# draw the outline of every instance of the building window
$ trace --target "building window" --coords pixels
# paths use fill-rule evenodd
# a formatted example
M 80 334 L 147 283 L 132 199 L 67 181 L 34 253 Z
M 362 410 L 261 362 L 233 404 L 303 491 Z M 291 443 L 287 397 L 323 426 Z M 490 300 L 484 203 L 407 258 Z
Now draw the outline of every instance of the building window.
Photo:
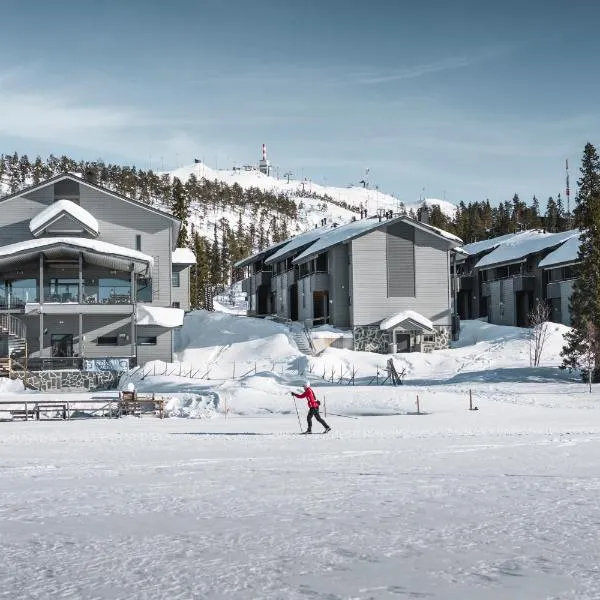
M 435 343 L 435 337 L 437 337 L 433 334 L 426 334 L 428 335 L 423 335 L 423 342 L 426 343 Z
M 180 302 L 173 302 L 172 304 L 172 308 L 176 308 L 179 309 L 180 307 Z
M 142 250 L 142 246 L 141 235 L 139 234 L 137 234 L 135 240 L 135 248 L 137 251 L 141 251 Z
M 137 341 L 138 346 L 149 345 L 157 345 L 157 337 L 155 336 L 138 336 Z
M 178 271 L 173 271 L 172 274 L 172 287 L 179 288 L 180 286 L 180 272 Z
M 102 336 L 97 338 L 97 345 L 100 346 L 117 346 L 118 344 L 118 340 L 117 336 Z

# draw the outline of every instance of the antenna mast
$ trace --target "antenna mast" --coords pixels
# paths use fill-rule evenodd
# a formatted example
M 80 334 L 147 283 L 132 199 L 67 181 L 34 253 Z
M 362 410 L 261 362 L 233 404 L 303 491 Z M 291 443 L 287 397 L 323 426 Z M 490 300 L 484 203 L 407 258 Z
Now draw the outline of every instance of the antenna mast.
M 571 228 L 571 220 L 570 201 L 570 197 L 569 174 L 569 170 L 568 159 L 566 159 L 566 186 L 567 208 L 567 217 L 569 229 Z

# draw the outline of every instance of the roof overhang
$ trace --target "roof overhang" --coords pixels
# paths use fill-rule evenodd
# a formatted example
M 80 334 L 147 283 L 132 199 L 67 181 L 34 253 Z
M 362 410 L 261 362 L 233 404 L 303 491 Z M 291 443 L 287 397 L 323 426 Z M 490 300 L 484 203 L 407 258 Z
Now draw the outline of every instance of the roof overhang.
M 31 241 L 27 243 L 19 243 L 0 247 L 0 269 L 19 265 L 24 261 L 33 259 L 41 254 L 48 260 L 57 260 L 82 256 L 87 263 L 105 267 L 111 269 L 128 271 L 132 270 L 136 273 L 144 274 L 149 272 L 153 265 L 153 258 L 140 252 L 112 244 L 81 238 L 46 238 Z

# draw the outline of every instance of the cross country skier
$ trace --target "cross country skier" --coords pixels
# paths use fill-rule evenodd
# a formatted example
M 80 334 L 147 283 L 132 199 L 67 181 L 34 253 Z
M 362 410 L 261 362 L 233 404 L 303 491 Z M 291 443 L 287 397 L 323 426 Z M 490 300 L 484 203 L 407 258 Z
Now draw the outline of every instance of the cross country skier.
M 309 381 L 304 384 L 304 393 L 298 394 L 291 392 L 292 396 L 299 398 L 306 398 L 307 400 L 309 411 L 307 417 L 308 428 L 305 434 L 312 434 L 312 418 L 315 417 L 317 421 L 325 427 L 324 433 L 329 432 L 331 428 L 328 425 L 322 418 L 319 413 L 320 402 L 316 398 L 314 392 L 310 386 Z

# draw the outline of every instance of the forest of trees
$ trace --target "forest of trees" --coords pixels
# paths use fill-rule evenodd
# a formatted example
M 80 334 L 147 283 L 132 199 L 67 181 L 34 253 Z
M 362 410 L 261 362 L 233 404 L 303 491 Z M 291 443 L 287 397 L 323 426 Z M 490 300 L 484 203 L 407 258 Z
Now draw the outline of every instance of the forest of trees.
M 234 263 L 248 255 L 294 234 L 299 208 L 303 205 L 287 195 L 253 188 L 244 189 L 236 183 L 230 186 L 222 182 L 198 179 L 192 174 L 185 183 L 166 174 L 160 175 L 151 171 L 97 161 L 76 161 L 66 156 L 29 159 L 27 155 L 12 154 L 0 155 L 0 182 L 4 183 L 7 192 L 12 193 L 61 173 L 74 172 L 99 185 L 174 214 L 184 222 L 178 242 L 178 246 L 189 246 L 196 254 L 197 264 L 192 270 L 192 307 L 209 308 L 214 291 L 242 278 L 242 273 L 233 267 Z M 429 222 L 458 236 L 467 243 L 526 229 L 543 228 L 550 232 L 569 229 L 571 221 L 560 195 L 547 199 L 544 210 L 535 196 L 528 204 L 515 194 L 513 198 L 493 208 L 488 200 L 466 204 L 461 201 L 454 218 L 445 216 L 437 205 L 429 208 Z M 357 213 L 361 209 L 328 196 L 306 191 L 294 193 L 295 197 L 316 199 L 326 207 L 328 202 Z M 416 214 L 411 210 L 409 216 L 420 218 L 421 207 Z M 202 227 L 194 227 L 193 222 L 200 223 Z

